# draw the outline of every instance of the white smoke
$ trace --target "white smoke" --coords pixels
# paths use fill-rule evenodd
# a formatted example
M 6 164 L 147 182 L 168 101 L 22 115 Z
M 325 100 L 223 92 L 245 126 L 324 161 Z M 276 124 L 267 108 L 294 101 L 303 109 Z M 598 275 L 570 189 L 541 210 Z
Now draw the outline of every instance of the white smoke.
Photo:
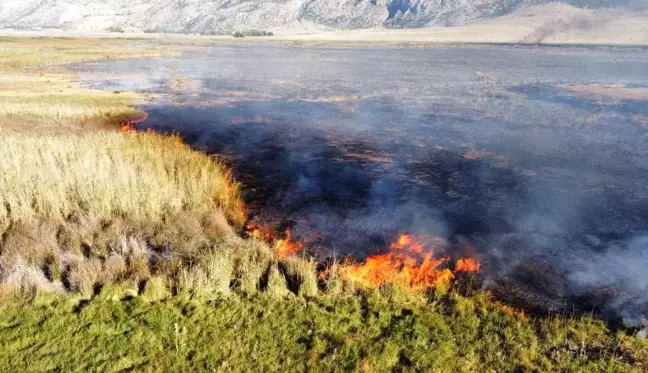
M 618 312 L 627 326 L 638 326 L 643 325 L 648 317 L 648 277 L 648 236 L 640 236 L 631 240 L 621 247 L 608 248 L 604 253 L 585 258 L 581 263 L 576 263 L 576 270 L 571 274 L 570 278 L 580 291 L 586 291 L 590 289 L 609 289 L 614 291 L 611 301 L 604 306 L 610 311 Z

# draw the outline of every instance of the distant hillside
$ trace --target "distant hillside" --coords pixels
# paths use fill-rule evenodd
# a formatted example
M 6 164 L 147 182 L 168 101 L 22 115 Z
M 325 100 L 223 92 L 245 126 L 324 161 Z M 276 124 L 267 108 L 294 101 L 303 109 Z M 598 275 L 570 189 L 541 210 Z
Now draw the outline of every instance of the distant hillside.
M 212 34 L 229 32 L 236 29 L 255 29 L 270 30 L 293 29 L 316 29 L 411 28 L 434 26 L 456 26 L 509 14 L 522 7 L 552 2 L 547 0 L 1 0 L 0 5 L 0 28 L 32 29 L 37 28 L 55 28 L 84 31 L 119 31 L 174 32 Z M 605 9 L 615 7 L 631 10 L 648 9 L 648 0 L 567 0 L 562 2 L 581 8 Z

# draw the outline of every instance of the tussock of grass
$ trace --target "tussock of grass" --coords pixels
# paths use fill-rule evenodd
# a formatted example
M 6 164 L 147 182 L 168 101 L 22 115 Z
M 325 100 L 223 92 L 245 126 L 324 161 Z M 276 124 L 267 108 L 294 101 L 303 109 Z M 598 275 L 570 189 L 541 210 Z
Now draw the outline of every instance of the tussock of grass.
M 187 292 L 211 296 L 222 296 L 230 294 L 231 290 L 231 284 L 234 279 L 234 255 L 231 250 L 226 250 L 218 249 L 217 251 L 210 253 L 198 258 L 199 262 L 188 269 L 184 269 L 180 278 L 179 289 L 182 292 Z
M 267 289 L 267 293 L 273 296 L 282 297 L 290 294 L 288 287 L 287 281 L 285 277 L 281 272 L 276 262 L 270 266 L 268 272 Z
M 67 289 L 91 296 L 98 284 L 114 283 L 126 278 L 141 281 L 156 273 L 179 279 L 174 263 L 185 269 L 202 259 L 201 267 L 186 273 L 185 281 L 191 279 L 190 289 L 208 287 L 218 292 L 229 286 L 228 271 L 233 272 L 231 260 L 222 255 L 204 259 L 213 249 L 215 243 L 230 239 L 234 234 L 230 224 L 241 227 L 245 219 L 239 188 L 223 165 L 200 153 L 191 150 L 177 138 L 154 134 L 132 135 L 102 132 L 97 134 L 58 136 L 53 137 L 6 134 L 0 146 L 0 213 L 0 233 L 3 238 L 0 254 L 0 279 L 10 288 L 28 290 L 33 287 L 45 292 L 65 285 Z M 50 281 L 45 283 L 39 277 L 28 280 L 21 273 L 32 273 L 32 268 L 43 268 Z
M 167 278 L 157 276 L 149 279 L 146 283 L 142 295 L 142 299 L 146 301 L 152 302 L 156 302 L 168 298 L 171 294 L 167 285 Z
M 276 260 L 271 250 L 261 242 L 254 240 L 250 240 L 235 249 L 240 252 L 235 263 L 237 283 L 235 288 L 245 294 L 252 295 L 257 293 L 261 288 L 261 282 L 262 278 L 269 268 Z
M 105 221 L 124 218 L 138 222 L 160 223 L 165 217 L 185 212 L 221 211 L 233 222 L 241 226 L 244 220 L 238 185 L 233 184 L 228 172 L 224 166 L 197 152 L 192 151 L 177 139 L 158 135 L 125 136 L 118 133 L 102 133 L 91 135 L 56 137 L 27 136 L 7 134 L 0 145 L 0 158 L 4 160 L 0 166 L 0 227 L 5 229 L 14 222 L 31 222 L 38 218 L 45 218 L 59 221 L 77 219 L 84 215 L 94 215 Z
M 329 269 L 325 281 L 325 287 L 328 295 L 336 296 L 340 295 L 344 291 L 344 287 L 345 283 L 341 277 L 339 273 L 339 265 L 336 261 Z
M 288 273 L 298 285 L 297 292 L 301 297 L 315 297 L 318 293 L 318 284 L 316 272 L 316 263 L 312 260 L 306 260 L 302 258 L 296 258 L 294 257 L 289 259 L 287 263 Z

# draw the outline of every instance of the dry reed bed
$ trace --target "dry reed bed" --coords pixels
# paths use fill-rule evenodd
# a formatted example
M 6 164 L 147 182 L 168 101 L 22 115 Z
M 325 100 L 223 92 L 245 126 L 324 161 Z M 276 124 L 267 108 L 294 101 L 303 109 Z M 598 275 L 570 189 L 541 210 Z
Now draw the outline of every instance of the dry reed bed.
M 198 152 L 190 150 L 179 138 L 153 134 L 124 136 L 118 133 L 100 133 L 86 135 L 53 137 L 4 134 L 0 147 L 0 176 L 0 226 L 5 228 L 14 221 L 31 221 L 36 218 L 69 219 L 82 213 L 100 216 L 104 219 L 127 217 L 136 221 L 158 221 L 165 216 L 185 211 L 206 211 L 219 209 L 233 222 L 242 224 L 243 217 L 239 186 L 233 182 L 229 172 L 223 165 Z
M 158 272 L 176 280 L 182 268 L 193 266 L 203 254 L 214 252 L 216 246 L 242 245 L 241 240 L 235 236 L 233 227 L 240 227 L 245 219 L 239 185 L 233 181 L 229 171 L 224 165 L 201 153 L 191 150 L 176 137 L 148 134 L 101 132 L 97 134 L 46 136 L 5 133 L 0 144 L 0 199 L 0 277 L 11 289 L 37 288 L 44 290 L 60 290 L 62 286 L 87 293 L 96 285 L 127 279 L 143 280 Z M 185 274 L 185 281 L 199 281 L 199 272 L 194 280 Z
M 249 294 L 263 287 L 273 293 L 288 294 L 288 267 L 294 280 L 308 279 L 308 294 L 317 293 L 315 271 L 311 264 L 294 258 L 279 271 L 279 264 L 270 249 L 262 242 L 241 240 L 234 232 L 246 220 L 239 185 L 232 180 L 229 170 L 213 159 L 190 149 L 177 138 L 148 134 L 104 132 L 90 133 L 87 128 L 102 128 L 91 123 L 112 123 L 141 113 L 131 106 L 140 96 L 131 93 L 98 91 L 81 87 L 70 72 L 51 70 L 38 72 L 30 69 L 91 60 L 168 55 L 164 50 L 125 50 L 126 41 L 102 40 L 98 48 L 96 41 L 64 39 L 9 39 L 0 41 L 0 211 L 0 289 L 21 294 L 34 291 L 57 292 L 78 292 L 87 297 L 98 293 L 99 289 L 137 289 L 154 298 L 173 292 L 226 293 L 236 289 Z

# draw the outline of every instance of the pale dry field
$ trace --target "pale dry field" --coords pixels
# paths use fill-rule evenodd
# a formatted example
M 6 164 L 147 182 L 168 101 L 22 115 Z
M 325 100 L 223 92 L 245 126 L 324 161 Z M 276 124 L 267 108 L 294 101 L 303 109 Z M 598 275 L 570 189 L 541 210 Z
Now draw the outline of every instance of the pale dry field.
M 146 101 L 147 97 L 127 92 L 109 92 L 82 87 L 77 81 L 77 75 L 59 66 L 75 62 L 123 58 L 145 58 L 172 54 L 166 51 L 140 47 L 132 42 L 121 40 L 111 40 L 27 38 L 8 38 L 0 41 L 0 126 L 5 130 L 55 133 L 75 131 L 82 131 L 89 128 L 99 128 L 106 124 L 113 125 L 130 118 L 141 116 L 143 113 L 133 108 L 133 103 Z

